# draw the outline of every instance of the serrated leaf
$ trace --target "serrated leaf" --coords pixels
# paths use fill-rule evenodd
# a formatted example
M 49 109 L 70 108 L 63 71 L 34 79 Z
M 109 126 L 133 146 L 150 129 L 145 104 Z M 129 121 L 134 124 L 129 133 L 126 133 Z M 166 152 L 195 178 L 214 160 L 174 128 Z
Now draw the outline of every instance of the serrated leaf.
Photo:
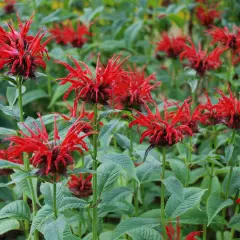
M 16 87 L 7 87 L 7 89 L 6 94 L 9 105 L 9 106 L 13 106 L 15 103 L 18 97 L 18 91 Z
M 0 219 L 7 218 L 13 218 L 21 220 L 25 220 L 30 221 L 30 211 L 29 207 L 25 202 L 21 200 L 17 200 L 17 201 L 12 202 L 3 207 L 0 211 Z
M 110 205 L 116 203 L 118 201 L 124 200 L 125 199 L 132 194 L 132 192 L 129 188 L 125 187 L 116 187 L 118 188 L 113 188 L 113 189 L 109 191 L 104 193 L 102 196 L 102 203 Z
M 186 188 L 188 189 L 184 189 L 184 199 L 183 201 L 178 198 L 177 199 L 175 194 L 173 194 L 171 195 L 167 202 L 165 209 L 165 213 L 167 217 L 175 218 L 182 215 L 183 214 L 194 207 L 195 206 L 200 202 L 201 198 L 206 190 L 205 190 L 198 188 Z
M 130 146 L 130 142 L 129 138 L 128 138 L 125 136 L 121 134 L 117 133 L 115 133 L 114 136 L 117 142 L 120 146 L 121 147 L 124 149 L 128 148 L 129 150 Z
M 54 215 L 53 214 L 52 206 L 48 205 L 44 205 L 40 210 L 38 210 L 36 215 L 33 219 L 33 220 L 30 231 L 29 238 L 29 240 L 31 236 L 35 231 L 35 230 L 40 228 L 43 223 L 49 218 Z
M 0 160 L 0 169 L 15 169 L 22 170 L 22 165 L 18 164 L 5 160 Z
M 143 228 L 139 228 L 132 231 L 127 234 L 134 240 L 160 240 L 162 239 L 160 233 L 154 229 L 149 228 L 145 227 L 141 227 Z
M 225 163 L 228 165 L 232 157 L 234 149 L 234 145 L 232 144 L 231 144 L 226 147 L 224 153 L 225 151 Z
M 146 218 L 130 218 L 120 223 L 116 228 L 114 232 L 113 239 L 114 240 L 118 239 L 120 237 L 126 233 L 129 233 L 134 230 L 145 227 L 152 228 L 156 227 L 156 226 L 160 225 L 159 221 L 158 219 Z
M 174 195 L 174 197 L 179 199 L 180 201 L 184 201 L 184 197 L 183 186 L 181 182 L 175 177 L 173 176 L 171 176 L 169 177 L 163 181 L 164 184 L 167 190 L 173 195 Z
M 211 195 L 208 200 L 207 203 L 207 208 L 208 222 L 208 226 L 209 226 L 216 215 L 224 208 L 233 204 L 233 201 L 230 199 L 225 200 L 220 198 L 220 197 L 215 195 Z
M 4 114 L 10 116 L 15 118 L 13 119 L 19 120 L 20 118 L 20 111 L 18 107 L 12 106 L 5 106 L 1 104 L 0 105 L 0 109 Z
M 44 91 L 42 89 L 39 89 L 35 90 L 29 91 L 23 95 L 22 103 L 24 107 L 26 105 L 29 103 L 41 98 L 47 98 L 48 96 L 48 94 Z
M 16 230 L 20 228 L 20 224 L 19 221 L 18 221 L 15 219 L 4 219 L 0 220 L 0 235 L 1 235 L 7 232 L 12 230 Z
M 0 127 L 0 135 L 6 135 L 4 136 L 9 135 L 17 135 L 17 134 L 16 130 L 11 129 L 2 127 Z
M 230 196 L 237 193 L 239 191 L 240 185 L 240 177 L 239 179 L 240 173 L 240 168 L 238 167 L 234 167 L 232 173 L 232 174 L 229 185 L 230 186 L 229 189 L 229 196 Z M 223 187 L 223 192 L 226 192 L 226 189 L 229 178 L 229 171 L 228 173 L 225 177 L 222 185 Z
M 75 197 L 64 197 L 63 202 L 63 204 L 61 208 L 59 208 L 59 212 L 62 212 L 68 209 L 78 209 L 85 208 L 89 205 L 85 200 L 79 199 Z
M 136 175 L 136 171 L 132 161 L 130 157 L 128 155 L 115 153 L 104 154 L 101 158 L 98 159 L 103 163 L 113 163 L 117 165 L 123 169 L 133 178 L 139 183 L 139 181 Z
M 118 179 L 120 172 L 121 168 L 118 165 L 114 164 L 110 164 L 106 163 L 108 164 L 101 164 L 98 168 L 97 173 L 98 181 L 97 179 L 98 187 L 98 194 L 99 196 L 105 192 L 109 191 L 114 185 Z
M 117 125 L 117 124 L 119 121 L 118 119 L 114 119 L 112 120 L 107 124 L 106 124 L 101 128 L 98 138 L 99 142 L 101 139 L 105 139 L 108 135 L 109 136 L 113 130 Z
M 228 226 L 229 228 L 233 228 L 239 230 L 240 232 L 240 223 L 239 225 L 240 221 L 240 214 L 237 214 L 233 216 L 230 220 Z
M 181 161 L 180 160 L 170 159 L 169 162 L 170 165 L 172 170 L 173 170 L 175 176 L 180 180 L 182 184 L 185 184 L 186 180 L 187 172 L 187 168 L 185 164 Z

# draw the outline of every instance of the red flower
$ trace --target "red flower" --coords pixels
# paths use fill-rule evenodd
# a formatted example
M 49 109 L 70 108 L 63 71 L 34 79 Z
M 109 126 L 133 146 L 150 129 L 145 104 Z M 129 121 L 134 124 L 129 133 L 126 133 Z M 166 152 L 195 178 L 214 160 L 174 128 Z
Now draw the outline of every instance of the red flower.
M 68 22 L 68 24 L 67 25 L 61 24 L 62 25 L 55 24 L 54 28 L 50 29 L 49 32 L 54 36 L 57 43 L 60 44 L 65 45 L 69 43 L 71 43 L 73 47 L 81 48 L 85 42 L 89 41 L 88 40 L 87 36 L 91 36 L 92 35 L 89 30 L 89 27 L 88 27 L 82 23 L 78 22 L 77 25 L 77 29 L 75 30 L 72 24 L 72 22 Z
M 65 78 L 60 78 L 57 80 L 61 80 L 61 86 L 67 83 L 71 84 L 64 96 L 65 100 L 71 92 L 74 91 L 76 96 L 75 103 L 80 99 L 87 102 L 99 103 L 103 105 L 107 105 L 109 100 L 112 98 L 113 88 L 115 84 L 118 79 L 127 75 L 127 73 L 120 67 L 125 60 L 125 59 L 121 62 L 119 62 L 120 56 L 114 56 L 109 60 L 105 68 L 100 62 L 100 55 L 98 58 L 95 72 L 93 74 L 90 69 L 86 64 L 82 62 L 78 63 L 75 59 L 71 57 L 75 65 L 75 69 L 68 64 L 64 62 L 60 61 L 55 61 L 61 64 L 66 67 L 69 73 Z
M 216 108 L 219 113 L 221 113 L 221 123 L 224 124 L 230 128 L 237 129 L 239 129 L 240 127 L 240 101 L 235 97 L 233 95 L 229 86 L 229 91 L 230 95 L 229 97 L 225 96 L 221 90 L 218 90 L 218 92 L 221 96 L 218 103 L 217 102 Z
M 240 199 L 239 197 L 236 201 L 236 204 L 240 204 Z
M 166 53 L 168 57 L 173 58 L 177 58 L 179 55 L 183 50 L 183 44 L 184 46 L 187 39 L 185 36 L 171 37 L 165 32 L 164 32 L 162 36 L 162 40 L 156 43 L 156 51 L 161 51 Z
M 209 8 L 206 6 L 198 6 L 196 9 L 196 15 L 199 21 L 202 25 L 208 27 L 206 28 L 210 28 L 214 23 L 215 19 L 219 19 L 221 15 L 221 12 L 217 10 Z
M 150 83 L 151 80 L 156 80 L 155 75 L 156 74 L 152 74 L 147 77 L 144 75 L 146 75 L 144 69 L 140 69 L 140 70 L 135 67 L 135 68 L 132 72 L 131 68 L 128 76 L 121 81 L 117 83 L 114 89 L 114 100 L 113 100 L 115 104 L 119 105 L 119 108 L 128 108 L 126 109 L 132 108 L 139 109 L 141 105 L 145 102 L 153 102 L 151 91 L 153 89 L 161 84 L 160 82 L 153 84 Z
M 195 70 L 200 76 L 203 76 L 208 70 L 217 69 L 221 66 L 220 56 L 224 51 L 224 50 L 219 48 L 215 48 L 211 53 L 207 54 L 207 52 L 202 50 L 200 43 L 199 45 L 199 49 L 197 50 L 193 43 L 194 42 L 191 42 L 191 46 L 185 45 L 184 50 L 180 55 L 180 59 L 187 58 L 191 68 Z
M 92 178 L 92 174 L 90 174 L 84 179 L 82 174 L 79 174 L 79 176 L 75 175 L 71 175 L 71 178 L 69 182 L 68 183 L 69 188 L 72 193 L 76 196 L 80 198 L 84 198 L 89 196 L 92 195 L 92 184 L 91 180 Z
M 205 92 L 206 100 L 207 100 L 205 104 L 202 104 L 202 103 L 198 105 L 195 111 L 196 112 L 198 113 L 198 119 L 203 125 L 208 126 L 219 124 L 221 120 L 221 114 L 218 110 L 216 106 L 216 104 L 212 104 L 211 100 L 207 92 Z
M 16 2 L 15 0 L 4 0 L 5 5 L 4 6 L 4 10 L 5 14 L 10 14 L 14 12 L 15 10 L 15 6 L 13 6 L 17 3 Z
M 182 141 L 185 135 L 192 135 L 192 131 L 189 126 L 181 122 L 187 112 L 184 112 L 184 104 L 174 112 L 169 112 L 167 108 L 167 104 L 165 100 L 164 107 L 164 118 L 162 118 L 156 105 L 156 112 L 155 114 L 151 112 L 147 105 L 145 105 L 147 112 L 147 116 L 137 110 L 133 110 L 137 113 L 137 116 L 132 116 L 136 119 L 131 122 L 129 126 L 130 128 L 134 125 L 137 125 L 139 129 L 139 127 L 143 127 L 148 128 L 141 134 L 140 143 L 147 137 L 149 138 L 149 141 L 152 146 L 172 146 L 178 142 Z
M 16 158 L 17 157 L 11 156 L 9 156 L 8 150 L 0 150 L 0 159 L 19 164 L 23 164 L 21 156 Z M 12 169 L 0 169 L 0 175 L 8 175 L 12 173 L 13 172 Z
M 78 119 L 76 121 L 69 129 L 64 139 L 60 139 L 60 138 L 56 124 L 56 118 L 54 125 L 54 139 L 50 141 L 50 139 L 40 115 L 39 115 L 41 123 L 41 128 L 34 122 L 35 130 L 31 129 L 23 123 L 24 126 L 28 132 L 26 135 L 23 131 L 20 131 L 20 136 L 13 136 L 8 139 L 12 142 L 8 150 L 10 155 L 15 157 L 20 156 L 24 152 L 32 154 L 30 161 L 34 167 L 40 168 L 39 173 L 42 175 L 48 175 L 49 173 L 53 173 L 65 174 L 67 170 L 67 166 L 73 163 L 73 158 L 71 155 L 73 151 L 83 152 L 83 149 L 87 151 L 88 149 L 87 144 L 83 140 L 84 138 L 92 133 L 83 134 L 80 136 L 85 125 Z
M 166 232 L 167 234 L 167 238 L 168 236 L 167 240 L 180 240 L 181 238 L 181 230 L 179 220 L 179 218 L 177 218 L 176 229 L 176 233 L 175 230 L 171 222 L 165 227 Z M 197 231 L 199 232 L 192 232 L 186 236 L 185 240 L 196 240 L 195 236 L 200 236 L 201 232 L 202 231 Z
M 239 51 L 240 49 L 240 38 L 239 36 L 240 32 L 240 28 L 234 26 L 234 32 L 230 32 L 228 28 L 226 27 L 222 28 L 214 27 L 212 28 L 214 29 L 208 30 L 208 33 L 213 39 L 212 43 L 220 43 L 225 47 L 232 50 L 234 52 Z
M 50 38 L 41 44 L 42 39 L 45 34 L 39 31 L 36 36 L 29 36 L 27 35 L 31 25 L 33 16 L 23 25 L 19 19 L 19 27 L 20 31 L 18 32 L 14 29 L 13 25 L 9 25 L 10 32 L 7 32 L 1 28 L 0 31 L 1 35 L 0 36 L 0 69 L 6 66 L 9 68 L 9 73 L 27 78 L 34 78 L 36 69 L 39 66 L 45 69 L 46 65 L 43 59 L 44 52 L 47 54 L 46 46 L 51 39 Z

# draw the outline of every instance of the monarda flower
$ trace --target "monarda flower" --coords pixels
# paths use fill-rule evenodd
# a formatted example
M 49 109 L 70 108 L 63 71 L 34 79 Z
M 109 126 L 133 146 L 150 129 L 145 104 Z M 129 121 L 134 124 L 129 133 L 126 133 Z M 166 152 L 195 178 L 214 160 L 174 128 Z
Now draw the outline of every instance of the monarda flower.
M 66 67 L 69 73 L 66 77 L 57 79 L 57 80 L 61 80 L 60 84 L 63 85 L 67 83 L 71 84 L 64 96 L 65 100 L 73 90 L 76 96 L 75 101 L 76 103 L 80 99 L 86 102 L 95 103 L 99 103 L 103 105 L 107 105 L 110 99 L 112 99 L 113 89 L 118 79 L 127 76 L 127 72 L 122 69 L 122 65 L 125 59 L 120 62 L 120 56 L 114 56 L 108 60 L 107 66 L 103 66 L 100 62 L 100 56 L 98 56 L 95 73 L 94 74 L 86 64 L 82 62 L 77 62 L 73 57 L 72 59 L 75 65 L 75 68 L 64 62 L 60 61 L 55 61 L 58 63 Z
M 203 77 L 208 70 L 214 70 L 218 69 L 221 65 L 220 55 L 224 52 L 224 49 L 216 48 L 211 52 L 208 55 L 207 51 L 202 50 L 200 43 L 199 46 L 198 51 L 196 48 L 193 43 L 194 42 L 191 42 L 191 46 L 186 45 L 184 46 L 184 50 L 180 55 L 180 59 L 187 58 L 190 67 L 196 71 L 199 75 L 199 76 Z
M 16 1 L 14 0 L 4 0 L 4 6 L 3 10 L 4 8 L 4 13 L 6 14 L 10 14 L 14 12 L 15 12 L 15 7 Z
M 60 138 L 57 127 L 55 117 L 53 140 L 51 140 L 43 122 L 40 115 L 39 116 L 41 124 L 41 128 L 34 122 L 35 129 L 33 130 L 23 123 L 24 127 L 26 128 L 27 134 L 20 130 L 20 136 L 13 136 L 6 140 L 12 141 L 8 150 L 10 156 L 20 156 L 24 152 L 32 155 L 30 161 L 34 167 L 39 168 L 39 175 L 58 174 L 66 174 L 67 166 L 72 165 L 74 161 L 72 155 L 71 157 L 72 152 L 76 151 L 82 154 L 83 150 L 88 151 L 87 144 L 82 140 L 86 137 L 92 133 L 90 132 L 86 134 L 82 132 L 84 125 L 78 118 L 72 126 L 71 126 L 63 139 Z
M 198 6 L 196 9 L 196 15 L 201 25 L 206 26 L 204 27 L 211 28 L 213 25 L 215 20 L 220 18 L 221 14 L 221 12 L 215 9 L 208 8 L 207 6 Z
M 92 174 L 90 174 L 85 178 L 84 179 L 83 174 L 79 174 L 78 176 L 76 175 L 71 175 L 71 179 L 68 182 L 68 186 L 70 190 L 76 197 L 83 198 L 87 197 L 91 195 L 92 195 L 92 184 L 91 180 L 92 178 Z
M 167 236 L 167 240 L 181 240 L 181 230 L 179 220 L 179 218 L 177 218 L 176 228 L 175 230 L 171 222 L 169 222 L 167 226 L 165 228 Z M 201 234 L 201 231 L 196 231 L 198 232 L 192 232 L 188 234 L 185 238 L 185 240 L 198 240 L 194 237 L 202 235 Z
M 0 158 L 1 160 L 5 160 L 10 162 L 19 164 L 23 164 L 23 162 L 21 156 L 16 158 L 17 157 L 11 156 L 13 157 L 9 156 L 7 148 L 6 150 L 0 150 Z M 0 176 L 4 175 L 8 175 L 12 173 L 14 171 L 11 169 L 0 169 Z
M 240 50 L 240 28 L 234 26 L 234 31 L 232 32 L 231 33 L 227 27 L 222 28 L 214 27 L 210 30 L 208 30 L 208 34 L 213 38 L 212 43 L 220 43 L 225 47 L 228 49 L 233 50 L 231 51 L 235 52 Z
M 69 43 L 72 44 L 73 47 L 80 48 L 88 41 L 88 37 L 92 35 L 93 34 L 89 31 L 89 27 L 79 22 L 77 24 L 76 31 L 74 28 L 72 24 L 72 22 L 68 22 L 66 25 L 62 24 L 61 25 L 55 24 L 53 28 L 48 31 L 54 36 L 57 43 L 60 44 L 65 45 Z
M 162 40 L 156 43 L 156 52 L 165 52 L 168 57 L 173 58 L 177 58 L 182 51 L 183 51 L 183 47 L 185 44 L 187 40 L 188 39 L 184 36 L 172 37 L 170 37 L 165 31 L 162 36 Z
M 145 107 L 147 111 L 147 116 L 137 110 L 133 110 L 138 114 L 132 117 L 136 118 L 129 125 L 130 129 L 134 125 L 138 126 L 139 129 L 141 127 L 148 128 L 141 134 L 140 143 L 146 138 L 149 138 L 149 141 L 152 146 L 160 147 L 171 146 L 178 142 L 182 141 L 185 135 L 192 135 L 192 131 L 188 125 L 182 123 L 182 119 L 184 119 L 184 115 L 187 114 L 184 110 L 184 104 L 180 107 L 174 112 L 169 112 L 167 108 L 167 104 L 165 100 L 164 105 L 164 118 L 161 115 L 156 105 L 156 113 L 152 112 L 146 104 Z
M 41 33 L 41 29 L 35 36 L 29 36 L 27 35 L 31 25 L 33 16 L 23 25 L 19 19 L 19 32 L 16 31 L 13 26 L 9 24 L 9 32 L 4 31 L 1 27 L 0 32 L 0 70 L 4 67 L 9 67 L 9 74 L 20 76 L 24 77 L 25 79 L 30 78 L 34 78 L 37 67 L 41 67 L 45 69 L 46 65 L 43 57 L 45 52 L 47 54 L 46 46 L 51 39 L 51 38 L 47 39 L 45 42 L 41 43 L 45 33 Z
M 145 71 L 145 69 L 137 69 L 136 66 L 134 70 L 130 69 L 128 76 L 122 80 L 123 81 L 117 83 L 114 89 L 114 99 L 113 101 L 115 104 L 120 106 L 120 108 L 124 108 L 128 109 L 132 108 L 137 109 L 139 110 L 141 105 L 145 102 L 149 103 L 153 102 L 153 99 L 151 93 L 152 90 L 161 84 L 160 82 L 154 83 L 156 84 L 151 84 L 151 81 L 155 81 L 156 79 L 155 74 L 152 74 L 148 76 L 146 76 Z
M 217 112 L 218 111 L 221 115 L 221 123 L 233 129 L 239 129 L 240 127 L 240 101 L 235 97 L 234 96 L 229 86 L 229 96 L 224 95 L 222 91 L 218 89 L 218 93 L 222 96 L 221 97 L 216 105 Z

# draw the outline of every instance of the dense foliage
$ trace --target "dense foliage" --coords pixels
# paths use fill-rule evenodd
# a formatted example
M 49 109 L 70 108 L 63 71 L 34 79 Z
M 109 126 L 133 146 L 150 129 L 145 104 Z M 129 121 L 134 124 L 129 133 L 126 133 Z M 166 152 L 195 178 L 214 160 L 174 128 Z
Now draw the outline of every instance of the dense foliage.
M 0 136 L 1 140 L 0 161 L 0 234 L 4 239 L 89 240 L 115 240 L 119 239 L 154 240 L 238 239 L 240 235 L 240 159 L 239 136 L 240 122 L 240 27 L 240 2 L 232 0 L 221 1 L 197 0 L 128 1 L 96 0 L 91 1 L 69 0 L 56 1 L 40 0 L 26 1 L 4 0 L 0 5 L 1 24 L 0 29 L 0 80 L 1 84 L 0 101 Z

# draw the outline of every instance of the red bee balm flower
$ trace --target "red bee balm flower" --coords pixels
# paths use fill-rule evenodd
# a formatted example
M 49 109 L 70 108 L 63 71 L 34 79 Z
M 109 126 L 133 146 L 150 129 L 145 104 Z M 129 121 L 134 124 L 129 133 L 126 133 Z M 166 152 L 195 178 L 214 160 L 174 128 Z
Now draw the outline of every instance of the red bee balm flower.
M 92 178 L 92 174 L 89 175 L 84 179 L 82 174 L 79 174 L 79 176 L 75 175 L 71 175 L 71 178 L 69 182 L 68 183 L 69 188 L 72 193 L 76 196 L 80 198 L 84 198 L 89 196 L 92 195 L 92 184 L 91 180 Z
M 100 56 L 98 56 L 97 64 L 95 73 L 93 74 L 90 69 L 85 63 L 82 62 L 78 63 L 73 57 L 72 59 L 75 65 L 75 69 L 66 63 L 61 61 L 55 61 L 61 64 L 66 67 L 70 73 L 64 78 L 60 78 L 57 80 L 61 80 L 61 86 L 67 83 L 71 84 L 64 96 L 65 100 L 71 92 L 75 91 L 76 96 L 75 103 L 80 99 L 87 102 L 99 103 L 103 105 L 107 105 L 109 100 L 112 98 L 113 88 L 115 84 L 118 79 L 127 75 L 127 73 L 120 67 L 125 60 L 119 63 L 120 56 L 115 57 L 115 56 L 108 60 L 108 63 L 105 68 L 100 62 Z
M 215 19 L 219 19 L 221 15 L 221 12 L 217 10 L 213 9 L 210 9 L 206 6 L 200 6 L 196 8 L 196 15 L 199 21 L 202 25 L 208 27 L 206 28 L 210 28 L 214 23 Z
M 176 231 L 175 233 L 175 230 L 171 222 L 165 227 L 167 235 L 167 240 L 180 240 L 181 238 L 181 230 L 179 220 L 179 218 L 177 218 Z M 201 232 L 202 231 L 197 231 L 199 232 L 192 232 L 185 237 L 185 240 L 196 240 L 195 236 L 200 236 Z
M 46 65 L 43 59 L 44 53 L 47 53 L 46 46 L 51 39 L 50 38 L 41 44 L 41 41 L 45 34 L 39 31 L 36 36 L 27 36 L 30 26 L 32 22 L 32 17 L 25 23 L 24 27 L 20 20 L 19 21 L 20 31 L 18 32 L 12 27 L 14 26 L 9 25 L 10 32 L 6 32 L 1 27 L 0 32 L 1 32 L 0 41 L 0 69 L 6 66 L 9 68 L 11 74 L 21 76 L 25 78 L 34 78 L 36 69 L 39 66 L 45 69 Z
M 130 129 L 134 125 L 138 125 L 138 129 L 140 126 L 147 128 L 142 134 L 140 140 L 140 144 L 147 136 L 149 139 L 149 141 L 152 146 L 171 146 L 175 144 L 180 141 L 182 141 L 185 135 L 192 135 L 192 131 L 189 126 L 181 122 L 185 114 L 188 114 L 184 110 L 184 104 L 178 109 L 174 112 L 168 112 L 166 101 L 164 104 L 164 118 L 162 118 L 156 105 L 156 112 L 155 114 L 151 112 L 147 105 L 145 105 L 147 112 L 147 116 L 142 113 L 134 110 L 138 115 L 133 117 L 136 119 L 129 124 Z
M 16 2 L 15 0 L 4 0 L 5 5 L 4 6 L 4 10 L 5 14 L 10 14 L 14 12 L 15 10 L 15 6 L 13 6 L 17 3 Z
M 84 138 L 92 133 L 83 134 L 80 136 L 85 125 L 78 119 L 76 121 L 69 129 L 64 139 L 60 139 L 57 128 L 56 123 L 56 118 L 54 125 L 54 137 L 53 141 L 51 141 L 45 127 L 40 115 L 39 115 L 41 123 L 41 128 L 34 122 L 35 132 L 23 123 L 24 127 L 25 127 L 29 134 L 30 135 L 25 134 L 24 132 L 20 131 L 20 136 L 13 136 L 8 139 L 12 142 L 8 150 L 11 156 L 20 156 L 24 152 L 32 154 L 30 161 L 34 167 L 40 168 L 39 173 L 42 175 L 47 175 L 50 173 L 54 173 L 65 174 L 67 169 L 67 165 L 73 164 L 73 158 L 70 154 L 74 151 L 83 152 L 82 148 L 87 151 L 88 149 L 87 144 L 83 140 Z
M 236 98 L 233 95 L 229 86 L 229 91 L 230 95 L 229 97 L 225 96 L 221 90 L 218 90 L 218 92 L 221 96 L 222 98 L 219 99 L 219 101 L 216 106 L 217 111 L 221 114 L 221 123 L 222 123 L 229 127 L 229 128 L 238 129 L 240 128 L 240 101 Z
M 54 28 L 50 29 L 49 31 L 54 37 L 55 35 L 55 39 L 58 44 L 67 45 L 65 44 L 71 43 L 73 47 L 81 48 L 85 42 L 89 41 L 88 40 L 87 36 L 91 36 L 92 35 L 89 30 L 89 27 L 79 22 L 77 24 L 77 29 L 75 30 L 72 24 L 72 22 L 70 22 L 66 25 L 63 24 L 59 25 L 55 24 Z
M 199 49 L 197 50 L 193 43 L 194 42 L 191 42 L 191 46 L 185 45 L 184 50 L 180 55 L 180 59 L 187 58 L 190 64 L 190 67 L 196 71 L 200 76 L 204 76 L 206 72 L 206 71 L 210 70 L 217 69 L 221 66 L 220 56 L 224 51 L 224 50 L 219 48 L 215 48 L 212 52 L 207 55 L 207 52 L 202 50 L 200 43 L 199 45 Z
M 184 46 L 187 39 L 185 36 L 171 37 L 165 32 L 164 32 L 162 36 L 162 40 L 156 43 L 156 52 L 161 51 L 166 53 L 168 57 L 173 58 L 177 58 L 179 55 L 183 50 L 183 44 Z
M 139 109 L 141 105 L 145 102 L 153 102 L 151 91 L 153 89 L 161 84 L 160 82 L 153 84 L 150 83 L 151 80 L 156 80 L 155 75 L 156 74 L 152 74 L 147 77 L 146 78 L 144 69 L 140 70 L 139 70 L 135 68 L 134 71 L 130 71 L 128 77 L 124 78 L 123 81 L 117 83 L 114 89 L 114 96 L 115 100 L 113 101 L 117 104 L 120 104 L 120 108 L 124 107 L 128 109 L 131 108 Z
M 236 201 L 236 204 L 240 204 L 240 199 L 239 197 Z

